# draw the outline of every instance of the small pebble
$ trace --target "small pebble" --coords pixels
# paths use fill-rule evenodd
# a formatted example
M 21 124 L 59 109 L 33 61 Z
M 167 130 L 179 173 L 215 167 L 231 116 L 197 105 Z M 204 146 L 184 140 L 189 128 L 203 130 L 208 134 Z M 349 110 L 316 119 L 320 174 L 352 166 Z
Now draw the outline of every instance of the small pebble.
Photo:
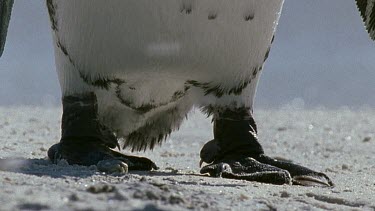
M 105 193 L 114 192 L 116 190 L 115 186 L 110 185 L 106 184 L 95 184 L 97 185 L 93 185 L 87 188 L 87 190 L 88 192 L 96 194 L 101 193 Z
M 280 127 L 276 130 L 281 131 L 286 131 L 288 129 L 285 127 Z
M 39 121 L 35 118 L 31 118 L 30 117 L 29 122 L 37 122 Z
M 239 199 L 239 200 L 244 201 L 249 199 L 249 197 L 243 194 L 240 194 Z
M 95 165 L 90 165 L 89 168 L 89 170 L 94 171 L 98 171 L 97 166 Z
M 286 192 L 287 191 L 282 191 L 280 197 L 283 198 L 289 198 L 290 197 L 290 193 Z
M 174 195 L 171 195 L 169 198 L 169 203 L 172 204 L 180 204 L 185 203 L 185 201 L 182 197 Z
M 118 191 L 116 191 L 114 195 L 111 199 L 120 201 L 124 201 L 128 200 L 128 199 L 125 195 Z
M 57 162 L 58 167 L 59 166 L 69 166 L 69 163 L 64 159 L 60 160 Z
M 45 205 L 37 203 L 25 203 L 18 205 L 18 209 L 23 210 L 44 210 L 49 209 L 51 208 L 47 205 Z
M 73 194 L 69 196 L 69 201 L 79 201 L 79 197 L 74 193 Z
M 146 177 L 142 176 L 139 181 L 142 182 L 143 182 L 147 181 Z
M 348 170 L 349 168 L 349 166 L 345 164 L 342 165 L 342 170 Z
M 363 140 L 363 142 L 367 142 L 371 141 L 371 137 L 365 137 Z
M 138 190 L 134 192 L 133 197 L 139 199 L 154 200 L 158 200 L 160 199 L 160 195 L 153 192 L 154 191 L 146 190 L 144 191 Z

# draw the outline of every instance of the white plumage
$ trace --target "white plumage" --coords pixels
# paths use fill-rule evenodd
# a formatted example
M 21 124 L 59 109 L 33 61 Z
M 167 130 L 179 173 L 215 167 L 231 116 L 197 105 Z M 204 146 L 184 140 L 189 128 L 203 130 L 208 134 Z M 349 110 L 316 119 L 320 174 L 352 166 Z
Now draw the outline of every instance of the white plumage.
M 139 0 L 135 1 L 113 0 L 109 1 L 95 0 L 71 0 L 57 1 L 51 0 L 47 2 L 54 32 L 56 63 L 63 95 L 91 92 L 95 92 L 98 98 L 100 119 L 120 137 L 125 137 L 127 144 L 136 149 L 141 149 L 145 141 L 163 137 L 179 126 L 187 113 L 193 106 L 204 107 L 252 107 L 257 84 L 263 64 L 267 57 L 284 0 Z M 143 133 L 146 140 L 131 140 L 129 134 Z

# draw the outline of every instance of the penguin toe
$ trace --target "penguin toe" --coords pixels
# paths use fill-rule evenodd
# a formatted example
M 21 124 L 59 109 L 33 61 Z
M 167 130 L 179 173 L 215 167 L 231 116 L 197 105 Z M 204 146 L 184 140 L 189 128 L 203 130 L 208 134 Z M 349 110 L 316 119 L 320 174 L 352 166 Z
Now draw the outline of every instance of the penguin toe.
M 128 165 L 124 162 L 120 160 L 114 159 L 109 159 L 107 160 L 103 160 L 98 162 L 97 165 L 96 165 L 99 171 L 109 173 L 109 174 L 116 173 L 124 174 L 128 173 Z
M 312 186 L 328 187 L 332 187 L 335 185 L 334 184 L 331 180 L 326 174 L 312 170 L 306 167 L 296 164 L 293 163 L 289 161 L 278 160 L 273 158 L 271 158 L 265 155 L 260 155 L 258 159 L 260 162 L 277 167 L 283 169 L 287 170 L 291 175 L 292 177 L 292 181 L 293 185 Z
M 289 161 L 282 161 L 268 157 L 262 154 L 263 155 L 253 157 L 233 155 L 229 155 L 225 158 L 218 161 L 215 161 L 211 164 L 204 166 L 199 173 L 206 174 L 212 177 L 219 177 L 223 178 L 243 180 L 280 185 L 286 184 L 293 185 L 309 186 L 330 187 L 335 186 L 328 176 L 323 173 L 314 171 L 303 166 L 295 164 Z
M 269 165 L 261 163 L 254 159 L 249 157 L 241 159 L 236 160 L 238 161 L 228 160 L 223 160 L 220 162 L 211 164 L 203 167 L 200 172 L 202 174 L 207 174 L 213 177 L 220 177 L 230 179 L 244 180 L 265 183 L 273 184 L 278 185 L 288 184 L 292 184 L 292 179 L 288 171 Z

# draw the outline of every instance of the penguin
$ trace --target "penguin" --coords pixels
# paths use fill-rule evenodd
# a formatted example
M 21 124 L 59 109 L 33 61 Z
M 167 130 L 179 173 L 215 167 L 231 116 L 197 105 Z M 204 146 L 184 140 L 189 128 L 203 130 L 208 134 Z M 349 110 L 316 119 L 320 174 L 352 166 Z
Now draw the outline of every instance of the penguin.
M 367 30 L 371 38 L 371 39 L 375 40 L 375 0 L 356 0 L 357 6 L 360 12 L 362 18 L 365 24 Z
M 48 158 L 55 163 L 64 158 L 69 164 L 87 165 L 96 165 L 100 171 L 111 173 L 126 173 L 130 170 L 157 170 L 156 164 L 147 158 L 122 154 L 113 149 L 127 148 L 136 151 L 151 149 L 165 141 L 169 134 L 178 129 L 188 113 L 194 107 L 198 107 L 212 118 L 214 139 L 205 144 L 200 153 L 201 163 L 207 163 L 200 172 L 211 176 L 276 184 L 289 184 L 328 187 L 334 184 L 327 175 L 293 163 L 266 156 L 257 136 L 257 127 L 253 115 L 253 104 L 257 86 L 264 64 L 268 57 L 284 0 L 251 1 L 239 0 L 228 1 L 224 0 L 169 0 L 157 1 L 141 0 L 133 1 L 111 0 L 66 0 L 62 1 L 46 0 L 53 35 L 57 71 L 62 93 L 63 114 L 61 124 L 61 139 L 48 150 Z M 357 0 L 357 5 L 371 38 L 374 38 L 374 8 L 375 0 Z M 2 0 L 0 4 L 1 17 L 0 40 L 1 53 L 3 49 L 13 0 Z

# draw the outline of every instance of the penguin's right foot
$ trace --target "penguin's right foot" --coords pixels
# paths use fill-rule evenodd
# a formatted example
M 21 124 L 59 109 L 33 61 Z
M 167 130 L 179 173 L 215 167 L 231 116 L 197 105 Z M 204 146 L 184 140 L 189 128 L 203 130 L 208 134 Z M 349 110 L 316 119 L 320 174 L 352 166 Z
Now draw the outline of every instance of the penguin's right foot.
M 93 142 L 85 140 L 65 140 L 61 142 L 52 146 L 48 151 L 48 157 L 53 163 L 57 163 L 61 160 L 66 160 L 70 164 L 75 164 L 87 166 L 96 165 L 99 171 L 110 173 L 126 173 L 130 170 L 135 170 L 148 171 L 154 169 L 158 169 L 155 163 L 148 159 L 149 158 L 132 156 L 123 154 L 113 150 L 106 146 L 97 142 Z
M 99 171 L 110 173 L 126 173 L 130 170 L 147 170 L 158 169 L 154 162 L 146 158 L 126 155 L 111 149 L 118 147 L 118 142 L 116 137 L 113 132 L 99 122 L 98 115 L 98 109 L 96 97 L 94 93 L 87 93 L 78 95 L 64 96 L 63 100 L 62 133 L 60 143 L 53 145 L 48 151 L 48 158 L 54 163 L 64 159 L 70 164 L 75 164 L 87 166 L 96 165 Z

